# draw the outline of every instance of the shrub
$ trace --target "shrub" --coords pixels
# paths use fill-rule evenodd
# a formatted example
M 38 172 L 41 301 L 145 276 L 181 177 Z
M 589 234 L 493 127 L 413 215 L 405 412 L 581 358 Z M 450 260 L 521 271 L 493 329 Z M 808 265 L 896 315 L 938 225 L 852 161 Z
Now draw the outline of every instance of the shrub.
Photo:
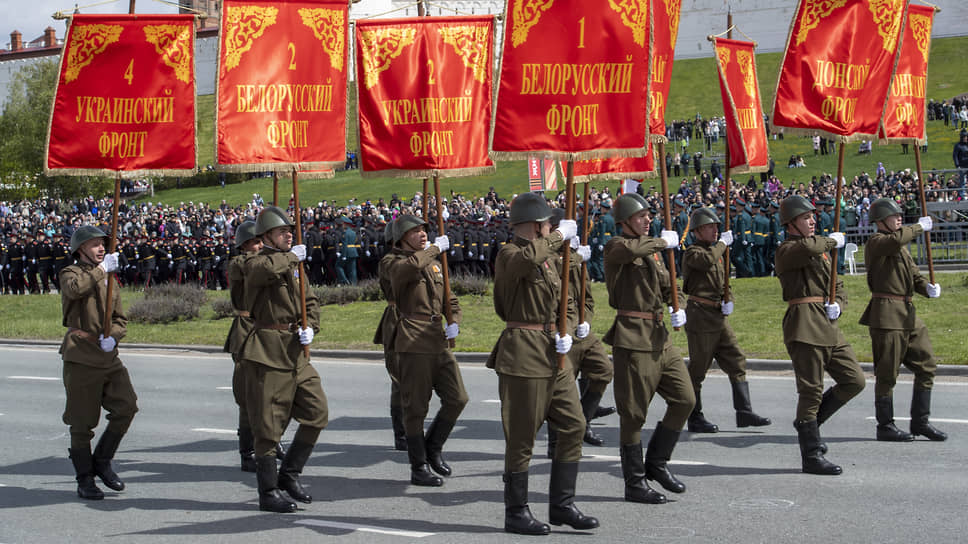
M 235 316 L 235 310 L 230 299 L 225 298 L 221 298 L 213 301 L 211 305 L 214 312 L 215 313 L 214 318 L 216 320 Z
M 149 287 L 145 291 L 145 299 L 172 298 L 183 300 L 197 307 L 201 307 L 207 301 L 207 295 L 205 291 L 201 286 L 194 284 L 182 284 L 166 283 Z
M 455 275 L 450 277 L 451 292 L 456 296 L 474 295 L 479 296 L 483 296 L 488 294 L 488 279 L 482 276 L 466 275 Z
M 177 321 L 181 319 L 189 320 L 199 317 L 199 305 L 195 304 L 189 300 L 171 297 L 153 297 L 136 301 L 129 306 L 127 313 L 128 317 L 133 321 L 150 324 L 162 324 Z

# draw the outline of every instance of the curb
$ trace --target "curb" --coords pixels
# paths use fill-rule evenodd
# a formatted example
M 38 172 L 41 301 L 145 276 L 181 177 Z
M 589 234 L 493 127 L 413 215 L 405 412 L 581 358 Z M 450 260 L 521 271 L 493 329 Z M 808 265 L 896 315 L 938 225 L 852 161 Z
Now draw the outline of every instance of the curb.
M 367 350 L 336 350 L 310 349 L 310 355 L 317 358 L 371 361 L 384 361 L 383 351 Z M 210 345 L 166 345 L 125 343 L 125 349 L 194 352 L 214 354 L 224 353 L 222 347 Z M 788 360 L 760 359 L 747 359 L 747 369 L 755 371 L 792 371 L 792 362 Z M 0 338 L 0 346 L 60 347 L 61 342 L 46 340 L 24 340 Z M 458 363 L 481 365 L 485 364 L 489 354 L 484 352 L 454 352 Z M 968 365 L 941 364 L 937 366 L 936 376 L 968 376 Z M 860 367 L 867 373 L 873 373 L 873 363 L 861 362 Z M 900 369 L 900 374 L 908 375 L 913 374 L 903 365 Z

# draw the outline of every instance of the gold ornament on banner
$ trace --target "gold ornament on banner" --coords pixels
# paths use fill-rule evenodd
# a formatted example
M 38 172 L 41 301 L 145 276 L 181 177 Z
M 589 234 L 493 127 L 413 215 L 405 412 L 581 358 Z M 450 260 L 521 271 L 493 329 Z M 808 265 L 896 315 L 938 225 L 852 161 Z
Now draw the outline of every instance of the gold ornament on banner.
M 460 26 L 449 26 L 440 28 L 439 31 L 445 43 L 453 46 L 454 50 L 462 59 L 464 66 L 471 69 L 475 80 L 483 84 L 486 80 L 489 60 L 487 54 L 488 35 L 491 29 L 486 26 L 474 25 L 462 25 Z
M 344 30 L 345 24 L 344 11 L 318 8 L 313 9 L 304 8 L 297 10 L 302 19 L 303 24 L 312 29 L 315 37 L 322 42 L 323 50 L 329 55 L 332 68 L 338 71 L 343 72 L 345 44 L 344 39 Z
M 922 15 L 912 14 L 909 21 L 918 49 L 926 62 L 928 61 L 930 46 L 930 42 L 932 22 L 932 18 L 927 16 Z
M 717 47 L 717 56 L 720 64 L 724 72 L 731 58 L 731 52 L 728 48 L 724 47 Z
M 633 41 L 638 45 L 644 47 L 646 44 L 649 20 L 648 0 L 608 0 L 612 10 L 620 14 L 623 24 L 632 30 L 633 34 Z
M 744 86 L 747 93 L 750 98 L 755 98 L 756 94 L 756 85 L 755 76 L 753 68 L 753 61 L 752 52 L 742 50 L 737 52 L 737 63 L 744 80 Z
M 804 5 L 804 9 L 800 24 L 800 28 L 796 37 L 796 45 L 799 45 L 805 41 L 810 30 L 816 28 L 822 19 L 827 17 L 836 9 L 845 7 L 847 0 L 808 0 Z
M 185 83 L 190 83 L 192 70 L 191 39 L 191 27 L 187 25 L 151 25 L 144 28 L 147 42 L 155 46 L 155 50 L 161 55 L 164 63 L 175 70 L 176 79 Z
M 883 47 L 886 51 L 890 51 L 894 50 L 897 40 L 902 18 L 904 15 L 904 5 L 906 0 L 869 0 L 868 8 L 872 14 L 879 34 L 883 41 Z
M 378 83 L 380 73 L 388 69 L 393 59 L 399 56 L 404 48 L 414 43 L 415 39 L 416 29 L 412 27 L 406 28 L 380 28 L 361 32 L 361 36 L 365 85 L 368 90 Z
M 663 0 L 665 4 L 667 16 L 671 25 L 670 50 L 674 50 L 677 39 L 678 27 L 679 27 L 678 23 L 674 24 L 671 24 L 674 21 L 678 22 L 681 10 L 681 0 Z
M 546 11 L 551 8 L 554 0 L 514 0 L 512 8 L 512 44 L 515 48 L 526 41 L 530 29 L 538 23 L 542 12 Z
M 118 41 L 123 29 L 121 25 L 92 24 L 79 26 L 71 29 L 71 40 L 67 48 L 67 53 L 65 73 L 65 81 L 70 82 L 77 79 L 81 70 L 92 62 L 94 57 L 103 52 L 109 45 Z
M 225 60 L 226 72 L 239 65 L 242 54 L 249 50 L 256 39 L 262 36 L 266 29 L 275 23 L 279 8 L 256 6 L 227 7 L 226 14 L 227 28 L 223 29 L 226 33 L 225 42 Z

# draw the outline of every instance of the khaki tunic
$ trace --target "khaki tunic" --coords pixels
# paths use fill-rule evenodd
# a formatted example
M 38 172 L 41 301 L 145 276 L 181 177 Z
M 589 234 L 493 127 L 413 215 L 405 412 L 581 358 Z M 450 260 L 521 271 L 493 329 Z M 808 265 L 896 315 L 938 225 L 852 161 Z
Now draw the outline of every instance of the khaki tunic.
M 872 344 L 876 378 L 875 397 L 890 396 L 896 383 L 898 372 L 902 363 L 915 374 L 914 385 L 917 390 L 932 390 L 936 364 L 927 328 L 916 314 L 916 309 L 910 298 L 916 293 L 926 296 L 928 281 L 923 277 L 908 250 L 907 245 L 923 233 L 922 227 L 916 224 L 911 226 L 905 226 L 892 233 L 878 231 L 865 243 L 865 263 L 869 263 L 867 267 L 867 282 L 872 294 L 889 295 L 896 298 L 872 296 L 860 320 L 860 324 L 868 326 Z

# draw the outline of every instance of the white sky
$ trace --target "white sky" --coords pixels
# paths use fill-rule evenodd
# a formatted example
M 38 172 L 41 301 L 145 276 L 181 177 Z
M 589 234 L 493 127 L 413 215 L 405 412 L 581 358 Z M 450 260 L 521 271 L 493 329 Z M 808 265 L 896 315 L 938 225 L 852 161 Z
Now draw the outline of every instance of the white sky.
M 84 7 L 91 4 L 99 3 L 104 0 L 0 0 L 0 49 L 7 48 L 10 40 L 10 33 L 18 29 L 23 36 L 23 41 L 27 42 L 43 35 L 44 28 L 52 25 L 57 31 L 58 38 L 63 39 L 66 28 L 65 21 L 52 19 L 51 15 L 57 11 L 72 12 L 75 6 L 80 6 L 80 13 L 128 13 L 129 0 L 118 0 L 91 7 Z M 136 13 L 176 13 L 178 7 L 152 0 L 136 0 Z

